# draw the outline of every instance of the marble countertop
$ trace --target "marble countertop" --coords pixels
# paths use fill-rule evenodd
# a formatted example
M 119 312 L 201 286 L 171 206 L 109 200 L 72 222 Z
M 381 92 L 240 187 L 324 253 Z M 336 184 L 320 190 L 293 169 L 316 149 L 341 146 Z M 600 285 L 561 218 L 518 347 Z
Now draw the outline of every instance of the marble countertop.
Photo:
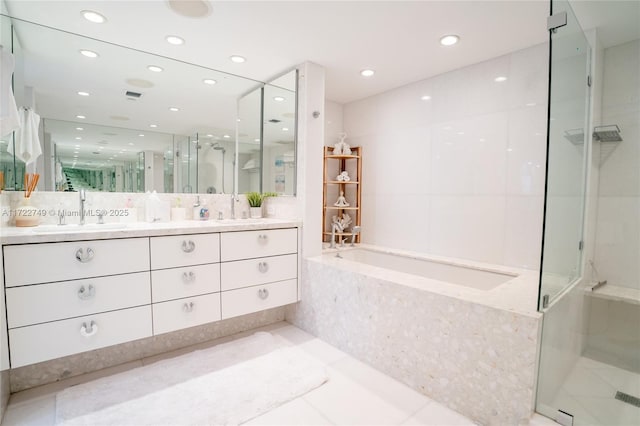
M 356 248 L 362 248 L 414 258 L 468 268 L 511 275 L 513 278 L 491 290 L 483 290 L 450 283 L 440 280 L 428 278 L 355 261 L 336 257 L 334 249 L 323 249 L 323 255 L 314 257 L 309 260 L 332 265 L 339 268 L 385 280 L 451 297 L 465 300 L 504 310 L 537 318 L 542 315 L 537 309 L 539 271 L 492 264 L 468 260 L 438 256 L 400 250 L 392 250 L 365 244 L 356 244 Z M 349 246 L 340 250 L 351 250 Z
M 298 220 L 265 218 L 262 219 L 236 219 L 197 221 L 190 220 L 180 221 L 150 223 L 142 222 L 122 223 L 90 224 L 82 226 L 76 224 L 64 225 L 44 225 L 33 227 L 0 227 L 0 244 L 17 244 L 88 240 L 174 235 L 237 231 L 284 228 L 289 227 L 302 227 L 302 222 Z

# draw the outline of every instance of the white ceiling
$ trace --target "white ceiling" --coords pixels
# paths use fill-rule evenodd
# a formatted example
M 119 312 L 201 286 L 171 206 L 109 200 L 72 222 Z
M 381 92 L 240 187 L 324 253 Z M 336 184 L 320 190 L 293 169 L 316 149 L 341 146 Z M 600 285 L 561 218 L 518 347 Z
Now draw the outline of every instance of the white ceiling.
M 212 12 L 205 18 L 189 18 L 176 14 L 163 0 L 129 1 L 36 1 L 6 0 L 7 6 L 13 16 L 92 37 L 267 82 L 281 72 L 307 60 L 326 67 L 326 91 L 328 99 L 343 103 L 356 100 L 444 72 L 542 42 L 547 39 L 545 20 L 549 8 L 547 1 L 353 1 L 269 1 L 247 2 L 241 1 L 211 2 Z M 85 9 L 96 10 L 108 18 L 105 24 L 94 24 L 83 19 L 79 12 Z M 460 35 L 462 41 L 452 49 L 439 45 L 440 36 L 452 33 Z M 171 46 L 163 39 L 169 34 L 182 36 L 187 42 L 182 46 Z M 375 77 L 364 79 L 359 73 L 364 67 L 376 70 Z M 230 55 L 242 55 L 248 59 L 243 65 L 229 62 Z

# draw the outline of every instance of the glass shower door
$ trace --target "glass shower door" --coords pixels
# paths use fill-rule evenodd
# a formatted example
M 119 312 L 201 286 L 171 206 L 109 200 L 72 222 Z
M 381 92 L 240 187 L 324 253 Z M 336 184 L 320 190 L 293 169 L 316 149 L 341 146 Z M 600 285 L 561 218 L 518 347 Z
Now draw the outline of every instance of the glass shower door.
M 539 299 L 539 309 L 545 308 L 581 275 L 582 247 L 587 143 L 590 139 L 588 127 L 589 87 L 587 83 L 590 63 L 590 46 L 568 2 L 561 0 L 552 2 L 552 15 L 567 13 L 567 24 L 552 31 L 550 45 L 550 78 L 547 159 L 547 178 L 542 266 Z

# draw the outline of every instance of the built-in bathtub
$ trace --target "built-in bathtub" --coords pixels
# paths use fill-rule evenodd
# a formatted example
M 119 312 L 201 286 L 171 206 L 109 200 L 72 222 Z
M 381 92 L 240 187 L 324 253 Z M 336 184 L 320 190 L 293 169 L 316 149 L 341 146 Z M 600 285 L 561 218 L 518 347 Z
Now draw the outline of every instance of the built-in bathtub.
M 327 250 L 322 255 L 304 260 L 301 284 L 301 302 L 287 309 L 287 320 L 292 323 L 453 409 L 483 424 L 516 424 L 529 418 L 533 410 L 538 345 L 542 316 L 536 311 L 538 271 L 419 254 L 364 245 L 355 249 Z
M 333 256 L 352 261 L 405 273 L 480 290 L 491 290 L 517 277 L 518 273 L 495 271 L 441 261 L 436 261 L 423 258 L 412 257 L 393 252 L 359 248 L 351 250 L 327 254 L 326 256 Z

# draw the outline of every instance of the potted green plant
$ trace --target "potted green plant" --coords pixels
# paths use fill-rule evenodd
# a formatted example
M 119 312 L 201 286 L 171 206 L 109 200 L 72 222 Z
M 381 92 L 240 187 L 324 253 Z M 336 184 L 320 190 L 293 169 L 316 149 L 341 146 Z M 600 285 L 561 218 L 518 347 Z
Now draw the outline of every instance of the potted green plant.
M 275 197 L 279 195 L 274 192 L 267 192 L 263 193 L 253 192 L 246 193 L 246 197 L 250 207 L 250 218 L 262 218 L 262 204 L 267 197 Z
M 251 218 L 262 218 L 262 202 L 264 197 L 261 193 L 257 192 L 246 192 L 246 198 L 249 204 L 250 208 L 250 214 Z

